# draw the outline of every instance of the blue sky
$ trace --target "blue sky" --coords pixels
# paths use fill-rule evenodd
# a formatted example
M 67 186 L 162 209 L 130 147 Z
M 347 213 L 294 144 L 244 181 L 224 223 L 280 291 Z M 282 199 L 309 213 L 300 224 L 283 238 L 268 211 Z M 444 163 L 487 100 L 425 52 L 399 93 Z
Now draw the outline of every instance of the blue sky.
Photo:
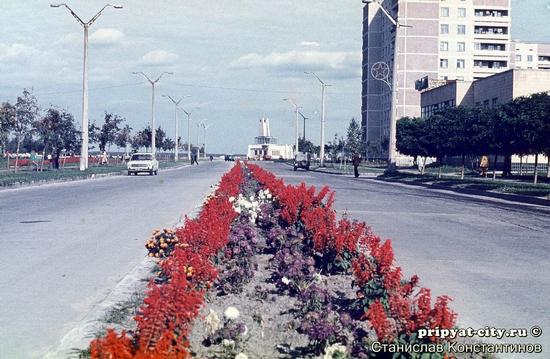
M 319 125 L 320 89 L 318 81 L 302 72 L 315 71 L 324 80 L 332 85 L 327 92 L 327 141 L 335 132 L 344 133 L 350 118 L 360 117 L 362 4 L 359 0 L 278 0 L 266 1 L 234 0 L 122 1 L 123 10 L 107 9 L 91 28 L 89 57 L 90 61 L 90 120 L 101 121 L 104 110 L 123 115 L 134 129 L 141 129 L 150 122 L 150 87 L 142 78 L 132 75 L 132 71 L 142 71 L 153 76 L 163 71 L 172 71 L 175 75 L 163 77 L 157 89 L 157 122 L 173 137 L 174 126 L 173 107 L 161 94 L 168 94 L 174 97 L 193 96 L 184 100 L 185 107 L 195 109 L 192 117 L 195 123 L 202 120 L 210 124 L 207 141 L 210 150 L 220 152 L 243 152 L 256 134 L 259 117 L 266 116 L 271 119 L 272 134 L 280 138 L 280 142 L 293 142 L 293 109 L 283 98 L 292 97 L 312 119 L 308 121 L 307 134 L 315 143 L 319 141 Z M 52 105 L 67 108 L 81 121 L 82 29 L 64 8 L 49 8 L 49 1 L 35 0 L 27 1 L 1 0 L 0 5 L 0 101 L 13 101 L 24 87 L 33 88 L 42 108 Z M 512 15 L 513 19 L 512 36 L 527 41 L 550 42 L 550 0 L 512 0 Z M 88 0 L 67 2 L 86 21 L 104 5 L 105 1 Z M 186 131 L 186 121 L 181 113 L 180 129 Z M 197 128 L 192 124 L 192 142 L 196 142 Z

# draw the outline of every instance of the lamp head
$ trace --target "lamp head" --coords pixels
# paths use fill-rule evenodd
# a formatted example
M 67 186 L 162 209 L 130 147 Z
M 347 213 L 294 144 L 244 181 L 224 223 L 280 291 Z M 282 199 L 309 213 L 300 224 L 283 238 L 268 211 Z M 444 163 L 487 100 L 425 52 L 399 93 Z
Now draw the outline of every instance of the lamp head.
M 118 5 L 111 5 L 116 9 L 123 9 L 123 6 L 121 5 L 116 4 Z
M 57 8 L 63 6 L 63 4 L 50 4 L 50 7 L 55 8 Z
M 365 4 L 369 4 L 376 1 L 372 0 L 362 0 L 362 3 Z

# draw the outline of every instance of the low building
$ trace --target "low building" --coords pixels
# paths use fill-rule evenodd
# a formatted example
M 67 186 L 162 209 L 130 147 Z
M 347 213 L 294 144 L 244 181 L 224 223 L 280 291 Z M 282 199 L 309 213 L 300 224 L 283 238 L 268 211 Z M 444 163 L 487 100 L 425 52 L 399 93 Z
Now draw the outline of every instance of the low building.
M 474 81 L 450 81 L 446 84 L 438 87 L 427 89 L 421 93 L 421 113 L 422 117 L 428 117 L 438 110 L 447 107 L 461 106 L 472 107 L 481 105 L 492 106 L 508 102 L 520 96 L 526 96 L 536 93 L 550 91 L 550 71 L 539 69 L 511 69 L 485 78 Z
M 421 93 L 421 116 L 426 119 L 436 111 L 447 107 L 462 106 L 468 107 L 483 106 L 493 106 L 506 103 L 516 98 L 542 92 L 550 92 L 550 71 L 543 69 L 520 69 L 516 68 L 474 81 L 450 81 L 444 85 L 428 89 Z M 526 156 L 522 158 L 514 155 L 512 159 L 513 171 L 519 171 L 519 163 L 527 164 L 527 168 L 534 163 L 534 156 Z M 549 160 L 543 155 L 539 155 L 539 163 L 545 163 Z
M 261 160 L 293 159 L 294 155 L 293 146 L 286 144 L 277 144 L 277 138 L 270 135 L 269 118 L 260 118 L 259 136 L 255 137 L 255 143 L 248 146 L 247 157 L 250 160 Z

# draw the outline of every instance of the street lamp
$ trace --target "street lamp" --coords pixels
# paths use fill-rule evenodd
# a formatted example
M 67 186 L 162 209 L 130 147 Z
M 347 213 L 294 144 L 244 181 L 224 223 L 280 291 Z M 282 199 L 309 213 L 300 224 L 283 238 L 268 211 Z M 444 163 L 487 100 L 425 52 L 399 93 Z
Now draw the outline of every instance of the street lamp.
M 202 127 L 204 132 L 203 133 L 203 142 L 204 152 L 204 156 L 205 160 L 207 158 L 206 153 L 206 135 L 207 131 L 212 125 L 213 124 L 206 125 L 206 124 L 203 120 L 202 125 Z
M 80 171 L 85 171 L 88 167 L 88 143 L 89 139 L 88 128 L 89 124 L 88 113 L 88 32 L 89 28 L 100 16 L 107 7 L 112 7 L 116 9 L 120 9 L 124 8 L 120 5 L 107 4 L 95 15 L 87 22 L 84 22 L 66 3 L 60 3 L 58 4 L 50 4 L 50 7 L 54 8 L 65 7 L 83 28 L 84 30 L 84 44 L 83 67 L 83 91 L 82 114 L 82 139 L 80 161 Z
M 395 27 L 395 37 L 393 51 L 393 65 L 391 86 L 388 81 L 385 81 L 391 89 L 392 94 L 391 109 L 389 132 L 388 164 L 388 168 L 391 170 L 395 169 L 396 165 L 396 133 L 397 111 L 397 70 L 398 50 L 397 46 L 398 36 L 398 28 L 407 25 L 400 24 L 397 18 L 392 17 L 386 9 L 381 4 L 380 0 L 362 0 L 362 3 L 367 4 L 367 5 L 373 3 L 377 5 L 387 18 Z
M 131 72 L 135 75 L 141 75 L 151 84 L 152 88 L 152 97 L 151 112 L 152 138 L 151 143 L 152 151 L 152 155 L 156 157 L 156 138 L 155 115 L 155 84 L 166 74 L 172 75 L 172 72 L 162 72 L 155 80 L 151 80 L 145 73 L 141 72 Z
M 320 151 L 320 166 L 323 167 L 324 165 L 324 151 L 325 153 L 324 144 L 325 140 L 324 137 L 325 128 L 324 130 L 325 122 L 325 89 L 327 86 L 331 86 L 322 81 L 314 72 L 303 72 L 306 74 L 310 74 L 316 77 L 321 84 L 322 91 L 321 95 L 322 99 L 321 106 L 321 128 Z
M 177 115 L 178 106 L 184 98 L 190 97 L 189 95 L 179 99 L 178 101 L 174 100 L 171 96 L 167 95 L 163 95 L 163 97 L 165 97 L 169 99 L 175 106 L 175 113 L 174 111 L 175 119 L 175 162 L 177 162 L 179 158 L 179 125 Z
M 304 115 L 300 112 L 298 112 L 299 114 L 303 119 L 303 140 L 305 144 L 306 136 L 306 119 L 310 119 Z
M 299 124 L 298 117 L 298 112 L 299 107 L 298 106 L 292 99 L 288 98 L 284 98 L 283 101 L 285 101 L 289 102 L 294 106 L 296 119 L 295 128 L 295 155 L 297 155 L 299 151 L 299 139 L 298 128 Z
M 190 138 L 190 124 L 192 111 L 188 111 L 184 109 L 182 109 L 183 111 L 187 116 L 187 154 L 188 160 L 190 163 L 191 159 L 191 155 Z

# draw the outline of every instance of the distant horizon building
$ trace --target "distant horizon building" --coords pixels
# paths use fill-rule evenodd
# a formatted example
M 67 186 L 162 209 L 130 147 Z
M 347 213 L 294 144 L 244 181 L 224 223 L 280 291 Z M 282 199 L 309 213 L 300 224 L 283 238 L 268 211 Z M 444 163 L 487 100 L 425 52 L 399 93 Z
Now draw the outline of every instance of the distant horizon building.
M 247 158 L 253 160 L 278 159 L 292 159 L 294 156 L 292 145 L 282 144 L 283 145 L 277 144 L 277 138 L 272 136 L 270 131 L 269 120 L 268 118 L 262 117 L 259 121 L 259 135 L 255 139 L 255 143 L 248 146 L 247 154 Z
M 365 4 L 363 11 L 363 43 L 362 114 L 363 138 L 366 144 L 366 158 L 388 158 L 392 95 L 391 87 L 393 74 L 393 48 L 397 36 L 396 82 L 396 120 L 405 116 L 417 117 L 421 115 L 421 97 L 416 85 L 417 80 L 424 78 L 426 88 L 437 87 L 453 80 L 470 82 L 515 68 L 550 69 L 550 44 L 533 44 L 511 40 L 511 0 L 385 0 L 382 5 L 402 25 L 397 28 L 389 21 L 376 3 Z M 389 71 L 385 82 L 374 78 L 373 65 L 383 63 Z

